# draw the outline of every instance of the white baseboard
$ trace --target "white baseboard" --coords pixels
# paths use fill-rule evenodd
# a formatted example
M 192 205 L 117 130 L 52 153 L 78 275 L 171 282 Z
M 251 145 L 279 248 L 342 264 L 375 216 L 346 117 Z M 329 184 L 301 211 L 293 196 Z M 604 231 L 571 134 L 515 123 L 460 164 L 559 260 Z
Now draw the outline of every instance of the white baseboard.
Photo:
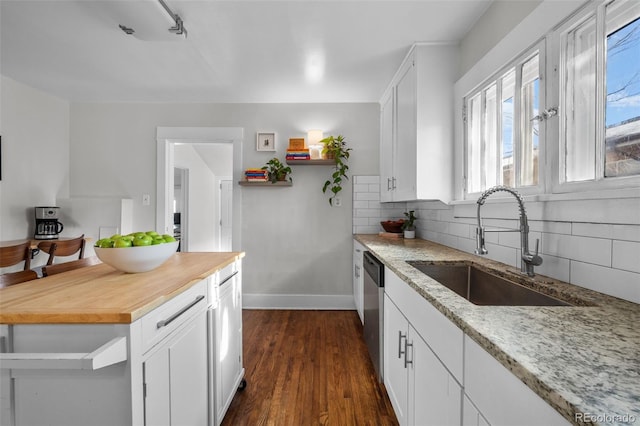
M 294 294 L 251 294 L 243 293 L 243 308 L 248 309 L 284 309 L 307 310 L 355 310 L 355 303 L 352 295 L 316 295 Z

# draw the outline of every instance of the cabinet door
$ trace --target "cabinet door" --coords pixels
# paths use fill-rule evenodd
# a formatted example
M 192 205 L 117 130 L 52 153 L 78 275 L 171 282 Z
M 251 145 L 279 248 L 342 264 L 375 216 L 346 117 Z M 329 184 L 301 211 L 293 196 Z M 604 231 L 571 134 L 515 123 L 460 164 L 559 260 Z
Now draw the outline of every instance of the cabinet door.
M 409 424 L 426 426 L 431 425 L 437 426 L 460 425 L 462 388 L 455 380 L 417 332 L 410 325 L 408 338 L 410 345 L 406 355 L 410 358 L 409 391 Z
M 463 397 L 463 401 L 462 426 L 490 426 L 489 424 L 479 411 L 473 404 L 466 395 Z
M 358 242 L 354 240 L 353 263 L 353 281 L 354 303 L 358 314 L 363 324 L 364 324 L 364 308 L 363 304 L 364 300 L 364 283 L 363 258 L 364 246 Z
M 465 376 L 465 393 L 491 425 L 511 425 L 516 424 L 524 426 L 546 425 L 551 426 L 561 426 L 570 425 L 567 420 L 539 396 L 468 336 L 465 336 L 464 348 Z
M 394 133 L 394 96 L 395 90 L 392 88 L 386 97 L 381 102 L 380 135 L 381 139 L 380 146 L 380 198 L 381 202 L 388 202 L 393 201 L 392 195 L 393 183 L 393 164 L 394 160 L 393 155 Z
M 145 425 L 208 425 L 207 344 L 207 335 L 206 312 L 202 311 L 187 324 L 164 342 L 144 361 Z
M 238 274 L 224 284 L 219 290 L 220 295 L 216 325 L 216 355 L 217 359 L 216 366 L 216 378 L 217 384 L 216 400 L 218 424 L 222 421 L 228 407 L 236 392 L 238 384 L 243 377 L 242 358 L 242 317 L 241 294 L 241 282 Z
M 384 382 L 391 402 L 400 425 L 408 425 L 408 419 L 407 412 L 408 410 L 408 378 L 407 367 L 405 363 L 406 342 L 408 329 L 408 324 L 405 318 L 389 297 L 385 295 L 384 304 Z
M 415 62 L 409 59 L 401 71 L 401 76 L 396 86 L 396 133 L 395 148 L 393 158 L 394 167 L 395 187 L 393 194 L 393 201 L 404 201 L 416 199 L 417 161 L 416 157 L 417 141 L 417 125 L 416 120 L 417 109 L 416 99 L 417 95 Z

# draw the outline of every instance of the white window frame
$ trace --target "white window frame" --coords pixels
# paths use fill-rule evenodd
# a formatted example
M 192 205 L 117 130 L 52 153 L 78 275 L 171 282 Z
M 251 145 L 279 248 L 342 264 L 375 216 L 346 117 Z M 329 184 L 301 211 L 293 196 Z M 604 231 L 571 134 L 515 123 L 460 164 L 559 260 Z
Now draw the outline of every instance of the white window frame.
M 559 118 L 555 116 L 540 122 L 539 171 L 538 185 L 534 187 L 520 187 L 516 189 L 524 195 L 532 195 L 539 194 L 540 199 L 551 200 L 556 195 L 562 197 L 569 196 L 573 199 L 580 199 L 583 192 L 585 197 L 590 198 L 597 192 L 599 198 L 607 198 L 607 189 L 613 199 L 625 193 L 635 197 L 640 186 L 640 176 L 604 177 L 604 125 L 598 127 L 602 134 L 598 143 L 596 180 L 576 182 L 561 182 L 560 154 L 561 146 Z M 576 25 L 589 14 L 597 11 L 604 16 L 606 6 L 616 0 L 590 1 L 560 21 L 554 28 L 550 28 L 534 45 L 518 55 L 514 55 L 517 59 L 502 67 L 489 78 L 467 91 L 460 94 L 463 110 L 466 106 L 467 99 L 478 93 L 513 66 L 522 58 L 526 57 L 541 43 L 546 54 L 540 53 L 540 94 L 539 107 L 540 111 L 548 111 L 561 105 L 561 101 L 560 76 L 562 71 L 560 62 L 561 54 L 561 34 Z M 467 124 L 463 121 L 460 127 L 462 138 L 462 154 L 464 159 L 461 172 L 463 177 L 461 193 L 463 199 L 477 199 L 479 192 L 468 193 L 468 153 Z M 603 47 L 606 36 L 604 18 L 598 24 L 599 61 L 605 62 Z M 604 87 L 600 87 L 598 93 L 597 119 L 604 123 L 604 114 L 606 91 Z M 514 152 L 514 162 L 519 161 Z M 466 75 L 461 81 L 468 80 Z M 633 190 L 631 193 L 621 191 Z M 514 151 L 517 146 L 514 140 Z M 514 110 L 514 120 L 517 115 Z
M 467 133 L 468 127 L 465 119 L 468 114 L 466 110 L 468 100 L 479 94 L 483 108 L 485 103 L 485 90 L 495 83 L 511 70 L 515 69 L 515 85 L 513 119 L 513 159 L 515 174 L 515 188 L 523 195 L 543 194 L 546 182 L 546 130 L 546 120 L 539 120 L 538 159 L 538 180 L 537 185 L 521 186 L 520 177 L 521 146 L 520 141 L 521 124 L 520 120 L 521 100 L 522 66 L 537 53 L 539 60 L 539 70 L 540 88 L 538 101 L 540 110 L 544 109 L 546 96 L 545 89 L 545 73 L 546 69 L 545 60 L 546 45 L 544 37 L 516 58 L 466 94 L 462 101 L 465 111 L 463 115 L 464 155 L 464 197 L 476 199 L 487 187 L 480 191 L 468 192 L 469 184 L 468 180 L 469 170 L 469 141 Z M 500 108 L 497 119 L 498 144 L 501 144 L 502 126 Z M 502 149 L 497 149 L 496 167 L 500 169 L 495 173 L 502 174 L 500 153 Z M 501 104 L 501 87 L 497 87 L 496 97 Z M 480 134 L 484 134 L 484 120 L 481 124 Z M 485 169 L 480 174 L 485 175 Z M 484 143 L 481 151 L 484 151 Z
M 550 166 L 550 177 L 551 187 L 548 192 L 553 193 L 567 193 L 632 188 L 640 186 L 640 175 L 615 177 L 604 177 L 604 170 L 605 141 L 604 132 L 604 117 L 606 104 L 605 69 L 605 56 L 606 22 L 604 18 L 607 5 L 612 4 L 615 0 L 600 2 L 591 2 L 566 20 L 547 36 L 549 48 L 549 64 L 548 71 L 551 78 L 549 89 L 549 103 L 559 106 L 560 112 L 558 119 L 550 120 L 548 132 L 555 141 L 549 145 L 547 162 Z M 559 83 L 564 80 L 566 70 L 562 60 L 565 54 L 565 44 L 566 35 L 592 15 L 596 15 L 597 34 L 596 59 L 599 73 L 596 90 L 596 119 L 597 131 L 595 161 L 595 178 L 591 180 L 568 182 L 563 181 L 565 170 L 562 161 L 562 151 L 564 147 L 564 137 L 565 131 L 562 117 L 562 106 L 565 102 L 565 91 Z M 617 22 L 619 28 L 633 21 L 630 14 L 627 20 Z M 640 2 L 635 2 L 635 10 L 640 10 Z

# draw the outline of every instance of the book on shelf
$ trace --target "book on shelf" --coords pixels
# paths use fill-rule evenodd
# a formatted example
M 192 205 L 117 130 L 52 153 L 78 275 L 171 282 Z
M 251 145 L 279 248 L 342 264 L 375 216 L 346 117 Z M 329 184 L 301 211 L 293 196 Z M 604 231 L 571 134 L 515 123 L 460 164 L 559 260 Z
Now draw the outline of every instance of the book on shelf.
M 286 160 L 309 160 L 310 158 L 310 154 L 308 149 L 288 149 L 286 155 Z

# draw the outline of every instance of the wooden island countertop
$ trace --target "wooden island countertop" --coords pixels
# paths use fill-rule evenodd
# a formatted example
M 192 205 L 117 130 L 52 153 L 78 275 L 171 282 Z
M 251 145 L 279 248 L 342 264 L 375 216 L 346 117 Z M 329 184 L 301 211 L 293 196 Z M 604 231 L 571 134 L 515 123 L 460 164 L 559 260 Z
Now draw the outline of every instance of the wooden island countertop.
M 155 270 L 143 273 L 131 274 L 118 271 L 106 264 L 100 264 L 58 274 L 5 288 L 0 290 L 0 324 L 65 324 L 132 323 L 144 315 L 197 283 L 244 256 L 244 252 L 200 252 L 196 253 L 177 253 Z

